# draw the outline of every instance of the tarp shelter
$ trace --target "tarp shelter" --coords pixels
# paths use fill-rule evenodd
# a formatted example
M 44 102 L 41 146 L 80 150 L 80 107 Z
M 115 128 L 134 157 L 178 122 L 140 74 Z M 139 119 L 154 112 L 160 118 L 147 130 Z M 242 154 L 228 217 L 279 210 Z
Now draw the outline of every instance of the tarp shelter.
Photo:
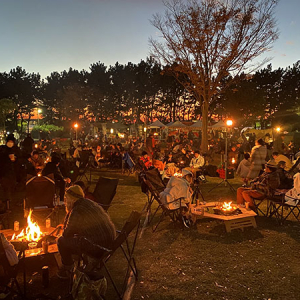
M 172 128 L 186 128 L 188 127 L 179 121 L 177 121 L 175 122 L 169 126 L 167 127 Z
M 198 129 L 201 129 L 202 127 L 202 120 L 201 122 L 200 120 L 196 122 L 190 126 L 188 126 L 192 129 L 196 129 L 194 130 Z
M 156 120 L 156 121 L 149 125 L 148 127 L 151 128 L 162 128 L 166 126 L 161 122 L 158 120 Z
M 223 129 L 227 127 L 224 121 L 220 120 L 220 121 L 210 127 L 214 130 L 219 130 Z

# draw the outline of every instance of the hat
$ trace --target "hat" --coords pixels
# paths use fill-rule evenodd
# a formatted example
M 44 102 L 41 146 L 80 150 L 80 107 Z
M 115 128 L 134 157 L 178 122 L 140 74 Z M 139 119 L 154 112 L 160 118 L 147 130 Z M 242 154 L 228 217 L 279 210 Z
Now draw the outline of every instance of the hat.
M 75 198 L 84 198 L 84 193 L 82 189 L 79 185 L 73 185 L 75 186 L 71 186 L 66 192 L 66 193 Z
M 276 165 L 275 161 L 270 161 L 266 163 L 268 164 L 264 165 L 269 168 L 277 168 L 277 163 Z
M 6 138 L 6 142 L 11 141 L 13 141 L 15 144 L 16 138 L 15 140 L 14 134 L 8 134 L 8 136 Z
M 182 175 L 184 176 L 189 175 L 193 176 L 193 173 L 186 169 L 182 169 Z

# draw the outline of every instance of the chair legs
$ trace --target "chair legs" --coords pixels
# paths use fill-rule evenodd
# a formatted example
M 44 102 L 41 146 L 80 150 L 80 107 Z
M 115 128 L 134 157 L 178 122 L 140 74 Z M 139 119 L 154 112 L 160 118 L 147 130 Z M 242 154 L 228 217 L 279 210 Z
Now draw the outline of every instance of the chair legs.
M 271 201 L 270 206 L 270 212 L 269 217 L 275 216 L 275 217 L 277 221 L 280 225 L 283 225 L 284 221 L 287 220 L 290 215 L 292 215 L 297 219 L 295 220 L 300 221 L 299 216 L 300 218 L 300 207 L 298 206 L 294 206 L 286 205 L 283 203 L 279 202 Z M 284 211 L 287 210 L 288 210 L 288 214 L 284 215 Z

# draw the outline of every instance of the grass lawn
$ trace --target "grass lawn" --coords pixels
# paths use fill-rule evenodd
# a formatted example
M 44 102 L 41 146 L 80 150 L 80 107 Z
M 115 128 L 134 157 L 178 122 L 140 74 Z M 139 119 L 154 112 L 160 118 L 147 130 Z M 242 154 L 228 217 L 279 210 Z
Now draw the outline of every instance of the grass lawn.
M 226 233 L 224 224 L 219 221 L 207 219 L 198 220 L 194 228 L 184 228 L 166 218 L 159 226 L 157 231 L 153 233 L 149 225 L 138 240 L 135 255 L 139 272 L 139 277 L 132 294 L 132 299 L 227 299 L 231 300 L 252 299 L 300 299 L 300 224 L 294 220 L 288 221 L 282 226 L 277 225 L 276 220 L 263 217 L 256 217 L 258 229 L 247 228 L 243 231 L 235 230 L 230 233 Z M 116 195 L 108 212 L 117 228 L 121 228 L 132 210 L 142 211 L 147 198 L 142 192 L 134 176 L 124 176 L 117 172 L 107 171 L 102 171 L 92 177 L 95 181 L 98 175 L 120 179 Z M 40 291 L 56 299 L 67 291 L 66 285 L 56 278 L 55 274 L 57 270 L 52 262 L 44 262 L 50 266 L 51 275 L 49 288 L 42 290 L 41 286 L 40 273 L 28 276 L 30 294 Z M 235 200 L 235 196 L 227 186 L 221 185 L 210 192 L 207 192 L 221 180 L 208 177 L 208 182 L 200 185 L 206 201 Z M 109 263 L 109 267 L 118 283 L 120 285 L 125 264 L 120 253 L 116 253 Z M 109 281 L 106 299 L 117 299 Z M 229 182 L 236 188 L 242 184 L 238 179 L 233 179 Z M 158 221 L 159 213 L 154 220 L 153 225 Z M 155 202 L 153 208 L 157 207 Z
M 219 221 L 207 219 L 198 220 L 194 228 L 183 228 L 166 219 L 160 224 L 156 232 L 152 233 L 151 226 L 145 230 L 142 237 L 138 241 L 136 256 L 140 276 L 133 292 L 132 299 L 294 299 L 300 299 L 300 259 L 300 244 L 299 224 L 295 221 L 288 221 L 282 226 L 277 225 L 276 220 L 263 217 L 256 217 L 258 228 L 247 228 L 243 231 L 235 230 L 230 233 L 226 233 L 224 224 Z M 125 177 L 120 182 L 114 204 L 110 211 L 112 218 L 117 224 L 122 220 L 126 219 L 132 209 L 141 209 L 146 199 L 140 190 L 133 177 Z M 235 200 L 235 196 L 227 186 L 221 185 L 210 192 L 207 192 L 221 180 L 217 178 L 208 178 L 208 182 L 201 186 L 206 201 L 212 201 Z M 236 188 L 241 185 L 239 179 L 233 179 L 229 182 Z M 158 221 L 158 215 L 154 223 Z

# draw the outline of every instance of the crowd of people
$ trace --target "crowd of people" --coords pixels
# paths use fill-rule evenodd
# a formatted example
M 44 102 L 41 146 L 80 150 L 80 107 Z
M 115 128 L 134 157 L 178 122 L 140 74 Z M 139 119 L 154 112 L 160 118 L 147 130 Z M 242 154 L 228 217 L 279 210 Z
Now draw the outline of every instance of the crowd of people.
M 135 170 L 142 173 L 156 167 L 162 176 L 168 179 L 165 189 L 159 194 L 163 204 L 170 209 L 183 208 L 183 217 L 186 221 L 189 204 L 192 200 L 193 191 L 192 186 L 196 178 L 207 172 L 209 166 L 215 161 L 217 156 L 223 157 L 219 163 L 219 168 L 224 168 L 225 139 L 211 137 L 209 143 L 209 152 L 200 152 L 199 138 L 183 133 L 174 138 L 170 138 L 167 143 L 158 141 L 151 132 L 146 139 L 136 138 L 126 141 L 114 140 L 92 137 L 75 142 L 71 140 L 69 149 L 62 150 L 56 140 L 43 140 L 35 142 L 29 134 L 19 145 L 12 134 L 7 137 L 5 145 L 0 146 L 0 182 L 3 192 L 3 197 L 0 203 L 0 212 L 6 211 L 9 207 L 17 186 L 25 186 L 27 176 L 39 176 L 53 174 L 56 186 L 59 192 L 60 201 L 65 203 L 66 213 L 62 235 L 58 241 L 58 248 L 62 258 L 63 267 L 58 271 L 58 276 L 63 279 L 68 279 L 73 265 L 72 254 L 78 254 L 82 249 L 81 238 L 85 238 L 91 243 L 110 249 L 116 236 L 115 228 L 107 213 L 92 200 L 88 199 L 84 183 L 76 181 L 76 177 L 70 178 L 70 168 L 80 168 L 84 164 L 96 169 L 108 165 L 112 168 Z M 236 173 L 242 178 L 244 185 L 237 189 L 237 204 L 242 206 L 248 203 L 251 209 L 256 210 L 254 199 L 261 199 L 272 196 L 277 189 L 285 189 L 287 194 L 294 194 L 293 190 L 300 185 L 299 170 L 290 160 L 291 152 L 296 159 L 300 154 L 292 152 L 292 143 L 286 147 L 281 137 L 277 145 L 271 143 L 268 136 L 256 140 L 254 134 L 247 138 L 242 134 L 241 136 L 231 136 L 229 140 L 229 150 L 228 157 L 229 167 L 236 169 Z M 293 187 L 294 174 L 298 183 Z M 66 189 L 72 182 L 72 186 Z

